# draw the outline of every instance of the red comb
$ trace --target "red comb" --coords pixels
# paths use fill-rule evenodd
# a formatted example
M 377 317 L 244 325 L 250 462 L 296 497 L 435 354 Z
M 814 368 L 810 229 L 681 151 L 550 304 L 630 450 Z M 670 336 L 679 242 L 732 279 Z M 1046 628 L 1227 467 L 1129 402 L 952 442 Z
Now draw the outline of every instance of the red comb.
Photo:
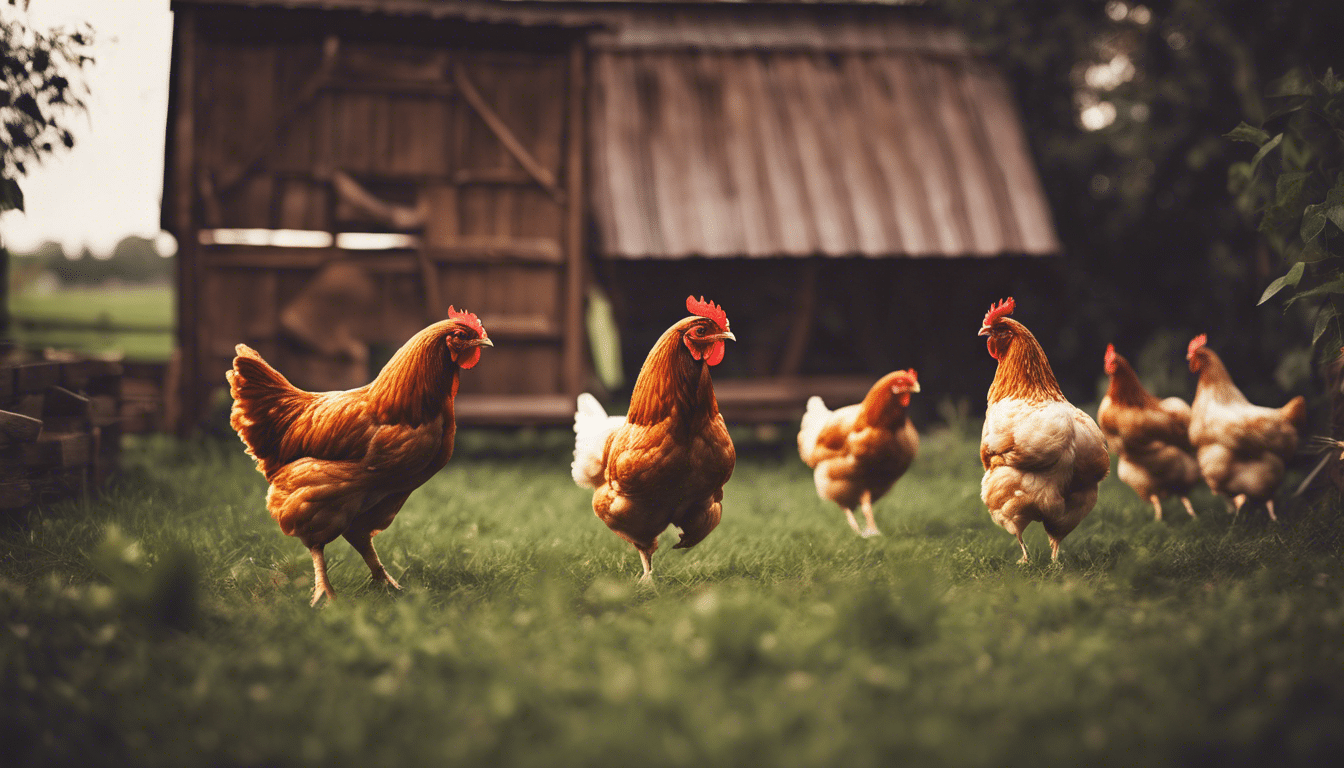
M 1187 359 L 1191 358 L 1197 350 L 1205 346 L 1207 342 L 1207 334 L 1200 334 L 1192 339 L 1189 344 L 1187 352 Z
M 478 332 L 481 338 L 488 338 L 487 334 L 476 315 L 472 313 L 464 311 L 458 312 L 451 304 L 448 311 L 449 318 L 474 329 Z
M 1015 301 L 1011 296 L 991 306 L 984 319 L 982 325 L 988 327 L 1001 318 L 1012 314 L 1015 308 Z
M 692 296 L 688 296 L 686 303 L 687 310 L 695 315 L 713 320 L 722 331 L 729 331 L 729 326 L 726 314 L 722 308 L 710 301 L 705 301 L 702 296 L 698 301 Z

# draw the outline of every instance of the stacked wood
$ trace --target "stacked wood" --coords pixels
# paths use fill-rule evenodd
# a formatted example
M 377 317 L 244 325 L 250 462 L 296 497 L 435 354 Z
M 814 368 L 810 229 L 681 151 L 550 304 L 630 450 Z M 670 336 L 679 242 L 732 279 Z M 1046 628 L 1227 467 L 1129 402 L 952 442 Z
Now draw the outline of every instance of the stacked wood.
M 36 502 L 79 495 L 104 481 L 117 468 L 122 430 L 120 411 L 122 366 L 118 362 L 95 360 L 0 363 L 0 509 L 19 509 Z

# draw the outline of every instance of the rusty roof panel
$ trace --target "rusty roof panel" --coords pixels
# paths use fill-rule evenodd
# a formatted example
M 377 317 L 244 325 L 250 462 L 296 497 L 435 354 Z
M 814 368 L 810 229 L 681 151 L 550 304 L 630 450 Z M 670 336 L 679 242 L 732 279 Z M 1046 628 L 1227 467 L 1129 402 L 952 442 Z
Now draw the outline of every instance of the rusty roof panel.
M 592 114 L 593 208 L 602 238 L 599 251 L 610 257 L 767 256 L 945 256 L 1056 253 L 1058 248 L 1040 184 L 1004 83 L 987 65 L 973 58 L 898 52 L 820 54 L 809 51 L 678 51 L 638 49 L 595 53 Z

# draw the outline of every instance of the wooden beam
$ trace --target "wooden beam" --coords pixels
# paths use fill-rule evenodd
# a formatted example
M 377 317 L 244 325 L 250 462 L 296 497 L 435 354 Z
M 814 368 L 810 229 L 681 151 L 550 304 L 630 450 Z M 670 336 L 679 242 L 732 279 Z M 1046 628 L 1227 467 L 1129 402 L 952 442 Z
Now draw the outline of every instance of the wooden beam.
M 173 220 L 178 246 L 176 257 L 177 273 L 177 345 L 181 360 L 178 379 L 164 383 L 176 392 L 171 396 L 181 405 L 173 420 L 164 427 L 186 437 L 200 416 L 203 405 L 203 387 L 199 379 L 201 334 L 198 308 L 201 270 L 198 258 L 198 240 L 194 201 L 196 196 L 195 148 L 196 10 L 187 6 L 178 6 L 175 10 L 176 89 L 175 94 L 173 177 L 174 181 Z
M 251 156 L 239 166 L 237 170 L 217 185 L 219 197 L 227 196 L 251 176 L 277 145 L 275 137 L 295 120 L 301 111 L 309 106 L 329 83 L 339 59 L 340 41 L 335 35 L 328 35 L 324 42 L 322 60 L 318 68 L 294 97 L 288 100 L 280 115 L 262 136 L 255 137 L 255 148 Z
M 211 269 L 314 269 L 334 258 L 349 258 L 377 270 L 379 263 L 410 264 L 414 252 L 409 249 L 379 251 L 330 248 L 293 248 L 273 246 L 220 245 L 200 245 L 202 264 Z M 560 245 L 550 238 L 515 238 L 506 240 L 485 236 L 462 238 L 458 243 L 424 248 L 424 253 L 434 263 L 497 265 L 502 262 L 519 265 L 552 268 L 561 266 L 566 261 Z
M 586 73 L 586 40 L 580 38 L 571 43 L 567 116 L 566 189 L 565 249 L 564 332 L 562 343 L 562 387 L 570 397 L 576 397 L 585 385 L 585 366 L 583 358 L 587 336 L 584 320 L 584 297 L 586 283 L 584 238 L 586 210 L 584 188 L 585 142 Z
M 790 330 L 780 364 L 779 375 L 792 377 L 798 375 L 808 342 L 815 312 L 817 279 L 820 261 L 818 257 L 811 257 L 802 266 L 802 273 L 792 317 Z
M 468 77 L 464 67 L 458 62 L 453 68 L 454 82 L 464 98 L 482 119 L 509 153 L 514 157 L 533 179 L 557 200 L 563 200 L 564 194 L 557 185 L 556 179 L 547 168 L 534 158 L 482 96 Z

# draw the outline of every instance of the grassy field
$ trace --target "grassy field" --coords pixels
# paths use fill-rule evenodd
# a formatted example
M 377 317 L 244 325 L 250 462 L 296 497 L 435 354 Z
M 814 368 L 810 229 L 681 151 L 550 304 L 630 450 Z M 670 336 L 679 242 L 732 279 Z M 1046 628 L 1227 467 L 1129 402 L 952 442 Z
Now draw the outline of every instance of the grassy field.
M 165 285 L 106 288 L 65 288 L 47 293 L 29 291 L 17 293 L 10 298 L 10 311 L 17 322 L 14 331 L 21 345 L 31 348 L 53 347 L 89 354 L 122 353 L 128 359 L 143 361 L 165 361 L 170 357 L 174 337 L 170 330 L 139 331 L 135 332 L 91 330 L 27 329 L 21 321 L 54 322 L 106 323 L 112 326 L 171 329 L 174 323 L 173 288 Z
M 1313 509 L 1289 504 L 1275 526 L 1259 511 L 1233 519 L 1198 492 L 1196 521 L 1173 504 L 1165 524 L 1112 476 L 1090 518 L 1065 541 L 1060 566 L 1050 566 L 1044 533 L 1035 525 L 1027 539 L 1037 563 L 1019 567 L 1015 540 L 991 523 L 979 500 L 976 438 L 944 430 L 927 432 L 919 460 L 877 511 L 885 536 L 861 541 L 812 490 L 809 473 L 786 448 L 746 450 L 726 491 L 724 522 L 699 548 L 673 552 L 671 532 L 655 559 L 657 588 L 637 589 L 638 556 L 591 515 L 589 495 L 569 481 L 564 433 L 506 438 L 465 434 L 452 464 L 414 495 L 377 546 L 404 594 L 373 588 L 357 555 L 341 541 L 328 548 L 337 603 L 310 610 L 311 562 L 298 541 L 284 537 L 263 510 L 264 485 L 236 441 L 183 444 L 159 438 L 132 445 L 127 478 L 104 499 L 45 508 L 1 530 L 0 739 L 15 765 L 165 765 L 814 766 L 943 765 L 1307 765 L 1344 754 L 1344 577 L 1339 520 L 1332 501 Z

